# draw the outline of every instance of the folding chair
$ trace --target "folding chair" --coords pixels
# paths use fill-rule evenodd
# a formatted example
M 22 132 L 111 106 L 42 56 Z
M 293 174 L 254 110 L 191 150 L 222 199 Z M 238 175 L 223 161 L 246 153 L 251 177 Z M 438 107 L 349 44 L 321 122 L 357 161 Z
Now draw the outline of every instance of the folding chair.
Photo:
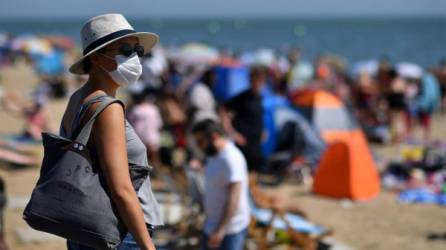
M 264 250 L 269 249 L 269 244 L 268 239 L 271 232 L 280 230 L 281 231 L 286 231 L 291 241 L 289 249 L 293 249 L 298 248 L 306 250 L 313 250 L 317 249 L 318 241 L 324 237 L 333 233 L 332 231 L 309 221 L 307 219 L 300 215 L 279 209 L 275 209 L 271 206 L 267 208 L 258 206 L 252 194 L 249 200 L 251 210 L 252 220 L 249 229 L 250 235 L 252 235 L 257 242 L 259 250 Z M 250 178 L 250 189 L 253 189 L 258 196 L 261 191 L 252 183 L 255 181 Z

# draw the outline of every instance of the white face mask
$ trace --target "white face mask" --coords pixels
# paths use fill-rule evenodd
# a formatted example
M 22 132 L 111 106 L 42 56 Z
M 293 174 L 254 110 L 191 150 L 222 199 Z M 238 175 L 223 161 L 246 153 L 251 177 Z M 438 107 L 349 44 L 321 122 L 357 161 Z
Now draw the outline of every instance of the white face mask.
M 136 53 L 134 53 L 128 57 L 126 57 L 123 55 L 116 55 L 114 60 L 116 61 L 117 66 L 114 71 L 108 72 L 110 76 L 118 85 L 122 86 L 126 86 L 135 82 L 138 80 L 142 73 L 142 66 L 140 62 L 139 58 Z M 107 58 L 114 59 L 107 55 L 101 54 Z M 100 66 L 104 71 L 104 69 Z

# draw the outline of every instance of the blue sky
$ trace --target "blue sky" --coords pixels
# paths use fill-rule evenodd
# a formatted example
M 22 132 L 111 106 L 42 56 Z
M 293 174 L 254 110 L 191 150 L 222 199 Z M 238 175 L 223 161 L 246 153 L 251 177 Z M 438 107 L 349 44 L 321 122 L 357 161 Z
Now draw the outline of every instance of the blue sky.
M 86 17 L 109 12 L 119 12 L 131 17 L 233 17 L 265 16 L 320 17 L 379 16 L 446 16 L 446 0 L 1 0 L 0 7 L 0 18 L 43 17 L 47 18 L 58 17 Z

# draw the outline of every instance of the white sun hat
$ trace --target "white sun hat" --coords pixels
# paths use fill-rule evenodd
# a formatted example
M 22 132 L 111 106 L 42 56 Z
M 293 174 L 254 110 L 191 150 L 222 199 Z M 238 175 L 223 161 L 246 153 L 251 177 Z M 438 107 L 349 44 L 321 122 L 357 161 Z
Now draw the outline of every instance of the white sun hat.
M 397 72 L 400 76 L 404 78 L 415 79 L 421 79 L 421 78 L 423 74 L 423 69 L 418 65 L 413 63 L 407 62 L 403 62 L 396 65 Z
M 84 69 L 84 61 L 89 55 L 111 43 L 125 37 L 135 37 L 139 39 L 139 44 L 144 47 L 144 52 L 146 53 L 150 51 L 159 39 L 157 34 L 149 32 L 136 32 L 132 26 L 128 22 L 122 14 L 113 13 L 109 14 L 106 14 L 93 17 L 86 22 L 82 28 L 81 32 L 81 36 L 83 52 L 83 56 L 69 68 L 69 72 L 76 74 L 87 74 Z

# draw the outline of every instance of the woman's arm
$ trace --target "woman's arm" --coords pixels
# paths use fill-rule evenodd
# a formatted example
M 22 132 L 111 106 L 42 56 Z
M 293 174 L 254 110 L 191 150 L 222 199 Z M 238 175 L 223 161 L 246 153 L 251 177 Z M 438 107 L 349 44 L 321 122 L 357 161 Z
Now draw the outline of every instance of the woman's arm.
M 131 182 L 128 166 L 125 132 L 125 123 L 123 107 L 118 103 L 113 103 L 106 108 L 97 118 L 93 127 L 92 134 L 94 143 L 99 157 L 99 161 L 111 193 L 112 198 L 115 203 L 122 218 L 128 229 L 135 239 L 140 247 L 145 250 L 149 249 L 154 250 L 155 248 L 151 239 L 144 221 L 143 213 L 135 191 Z

